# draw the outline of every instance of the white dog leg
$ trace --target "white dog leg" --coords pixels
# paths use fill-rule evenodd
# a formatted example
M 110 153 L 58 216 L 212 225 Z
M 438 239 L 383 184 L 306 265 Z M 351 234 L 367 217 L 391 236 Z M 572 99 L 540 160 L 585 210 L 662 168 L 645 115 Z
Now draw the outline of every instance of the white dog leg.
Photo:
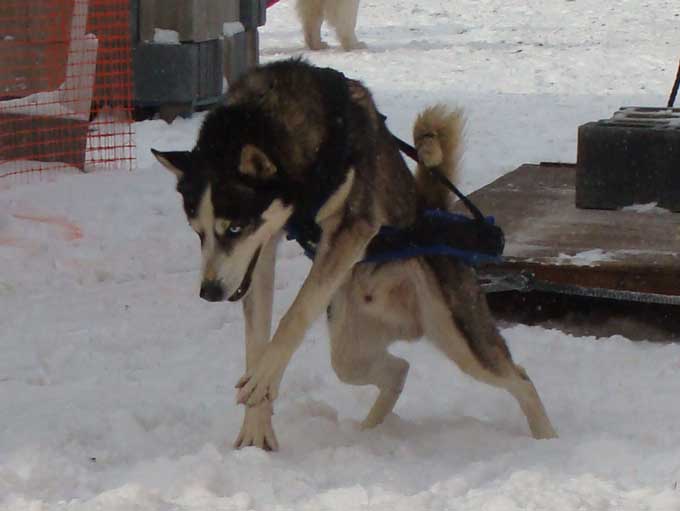
M 302 24 L 305 42 L 308 47 L 313 50 L 321 50 L 329 47 L 321 38 L 321 27 L 323 22 L 324 10 L 324 0 L 297 0 L 297 9 L 298 15 Z
M 355 49 L 361 49 L 366 48 L 366 44 L 358 40 L 355 33 L 359 4 L 359 0 L 335 0 L 333 1 L 327 1 L 325 5 L 325 16 L 330 25 L 334 27 L 339 40 L 343 48 L 348 51 Z
M 246 355 L 246 367 L 248 371 L 255 366 L 268 342 L 271 332 L 273 291 L 276 250 L 278 239 L 272 240 L 263 248 L 253 275 L 251 289 L 244 299 L 243 306 L 245 321 Z M 272 425 L 273 406 L 271 402 L 263 402 L 255 406 L 246 407 L 243 425 L 233 447 L 239 448 L 249 446 L 254 446 L 267 450 L 278 450 L 278 443 Z

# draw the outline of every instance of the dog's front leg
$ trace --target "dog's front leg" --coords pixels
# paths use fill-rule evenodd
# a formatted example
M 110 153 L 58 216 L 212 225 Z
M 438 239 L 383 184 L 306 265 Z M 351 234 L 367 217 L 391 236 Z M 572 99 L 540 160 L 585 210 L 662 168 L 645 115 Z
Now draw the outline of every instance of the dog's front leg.
M 250 291 L 244 299 L 243 304 L 245 327 L 246 371 L 253 370 L 269 340 L 271 332 L 272 310 L 276 249 L 279 237 L 269 241 L 262 250 L 254 273 Z M 242 428 L 234 444 L 236 448 L 254 446 L 267 450 L 278 450 L 278 443 L 272 425 L 273 406 L 271 402 L 263 402 L 255 406 L 246 407 Z
M 333 295 L 346 278 L 354 265 L 362 259 L 367 245 L 379 229 L 367 220 L 340 220 L 340 213 L 322 224 L 323 236 L 309 274 L 294 301 L 279 323 L 271 343 L 267 346 L 255 369 L 246 373 L 237 384 L 240 389 L 237 402 L 252 406 L 267 401 L 272 401 L 277 397 L 278 387 L 284 371 L 311 324 L 328 306 Z

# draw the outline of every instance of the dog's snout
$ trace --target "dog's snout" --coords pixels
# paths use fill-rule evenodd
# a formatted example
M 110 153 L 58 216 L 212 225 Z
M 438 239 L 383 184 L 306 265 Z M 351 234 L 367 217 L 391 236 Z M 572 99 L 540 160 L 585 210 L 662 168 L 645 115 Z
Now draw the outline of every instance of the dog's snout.
M 200 297 L 208 301 L 212 302 L 216 302 L 224 300 L 224 292 L 222 287 L 218 281 L 209 280 L 211 281 L 204 281 L 201 286 L 200 293 Z

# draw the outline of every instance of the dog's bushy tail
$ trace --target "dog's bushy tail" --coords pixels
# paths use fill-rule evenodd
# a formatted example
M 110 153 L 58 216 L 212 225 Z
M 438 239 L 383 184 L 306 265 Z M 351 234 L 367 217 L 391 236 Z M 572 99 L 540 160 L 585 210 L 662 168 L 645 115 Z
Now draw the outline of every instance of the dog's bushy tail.
M 465 122 L 462 110 L 458 109 L 452 109 L 440 104 L 426 109 L 419 115 L 414 125 L 413 132 L 414 144 L 417 150 L 419 161 L 416 172 L 416 184 L 425 208 L 448 209 L 451 201 L 451 192 L 430 174 L 429 169 L 434 169 L 440 172 L 456 185 L 460 160 L 462 155 L 463 143 L 463 131 Z

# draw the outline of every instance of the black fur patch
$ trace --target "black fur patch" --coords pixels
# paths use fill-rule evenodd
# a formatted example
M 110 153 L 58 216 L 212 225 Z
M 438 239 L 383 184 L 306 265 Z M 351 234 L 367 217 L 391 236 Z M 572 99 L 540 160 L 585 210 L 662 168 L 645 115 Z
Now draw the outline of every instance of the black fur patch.
M 186 215 L 189 220 L 196 218 L 201 200 L 207 187 L 207 180 L 192 170 L 184 174 L 178 179 L 177 186 L 177 190 L 181 195 L 183 199 L 183 204 Z

